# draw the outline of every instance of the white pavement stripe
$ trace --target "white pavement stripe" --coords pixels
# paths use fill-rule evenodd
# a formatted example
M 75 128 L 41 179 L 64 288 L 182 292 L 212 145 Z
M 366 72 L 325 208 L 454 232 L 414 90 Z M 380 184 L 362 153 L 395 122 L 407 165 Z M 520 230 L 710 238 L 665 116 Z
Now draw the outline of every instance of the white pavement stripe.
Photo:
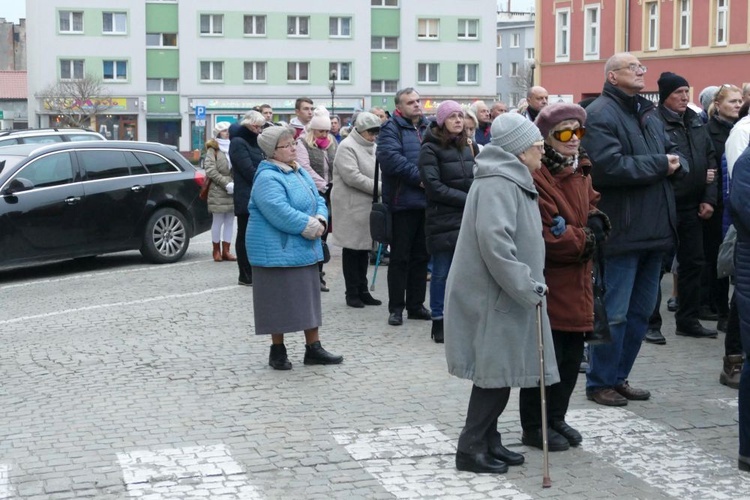
M 262 499 L 262 496 L 249 480 L 242 466 L 234 460 L 228 448 L 221 444 L 216 445 L 188 447 L 153 451 L 142 450 L 117 454 L 123 473 L 123 478 L 130 498 L 146 498 L 150 500 L 184 499 L 189 497 L 202 498 L 213 498 L 223 495 L 249 500 Z
M 455 444 L 431 424 L 413 427 L 401 427 L 369 432 L 348 432 L 334 435 L 335 440 L 346 448 L 347 452 L 356 460 L 362 463 L 365 470 L 377 480 L 386 490 L 397 498 L 436 497 L 464 496 L 470 493 L 486 493 L 488 497 L 521 500 L 531 500 L 531 496 L 521 492 L 501 476 L 457 472 L 455 468 Z
M 734 397 L 736 398 L 723 398 L 715 400 L 718 401 L 721 405 L 726 406 L 733 408 L 738 408 L 738 398 Z
M 737 470 L 736 462 L 717 455 L 712 455 L 692 444 L 666 426 L 644 419 L 627 410 L 617 408 L 569 410 L 566 420 L 583 434 L 584 440 L 581 446 L 584 450 L 595 454 L 603 460 L 637 477 L 668 495 L 682 499 L 737 499 L 738 492 L 750 492 L 750 478 L 741 475 Z
M 235 285 L 231 286 L 221 287 L 181 294 L 163 295 L 136 300 L 93 305 L 84 307 L 67 309 L 34 315 L 25 316 L 4 320 L 0 320 L 0 325 L 9 324 L 63 315 L 72 314 L 107 308 L 116 307 L 130 306 L 166 300 L 210 294 L 221 291 L 236 290 L 238 286 Z
M 10 482 L 10 465 L 4 464 L 0 464 L 0 499 L 4 500 L 13 498 L 13 490 L 12 486 Z

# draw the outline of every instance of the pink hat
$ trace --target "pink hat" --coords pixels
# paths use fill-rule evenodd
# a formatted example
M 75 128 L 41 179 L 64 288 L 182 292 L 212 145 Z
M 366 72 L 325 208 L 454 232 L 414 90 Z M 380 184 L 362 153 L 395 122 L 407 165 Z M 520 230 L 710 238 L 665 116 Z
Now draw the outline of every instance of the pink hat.
M 453 113 L 458 112 L 463 118 L 464 114 L 462 107 L 456 101 L 450 100 L 443 101 L 438 107 L 436 115 L 437 121 L 438 126 L 442 127 L 446 119 Z

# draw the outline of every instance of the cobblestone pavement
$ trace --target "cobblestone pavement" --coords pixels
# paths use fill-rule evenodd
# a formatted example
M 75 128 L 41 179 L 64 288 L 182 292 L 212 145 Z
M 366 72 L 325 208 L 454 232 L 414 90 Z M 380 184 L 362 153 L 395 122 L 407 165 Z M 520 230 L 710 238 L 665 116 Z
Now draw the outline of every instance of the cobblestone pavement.
M 666 346 L 644 345 L 630 383 L 653 391 L 651 401 L 630 403 L 626 408 L 603 408 L 585 400 L 582 377 L 572 399 L 569 421 L 585 435 L 582 447 L 550 456 L 552 488 L 542 489 L 542 453 L 521 445 L 516 390 L 500 423 L 505 445 L 526 454 L 526 464 L 499 476 L 458 473 L 453 466 L 456 439 L 464 420 L 471 383 L 447 375 L 443 346 L 430 342 L 428 321 L 406 320 L 402 327 L 387 326 L 387 306 L 353 309 L 345 306 L 339 251 L 325 268 L 331 292 L 323 295 L 324 323 L 321 334 L 324 347 L 346 356 L 342 366 L 303 366 L 303 334 L 286 336 L 293 371 L 280 373 L 267 367 L 268 338 L 253 336 L 251 288 L 236 286 L 236 265 L 211 262 L 208 234 L 196 238 L 183 262 L 170 266 L 145 265 L 136 252 L 0 273 L 0 378 L 0 499 L 172 499 L 195 498 L 244 499 L 414 498 L 509 499 L 552 498 L 729 499 L 750 498 L 750 476 L 737 473 L 737 392 L 718 384 L 724 340 L 676 338 L 673 315 L 664 309 Z M 381 268 L 374 296 L 386 300 L 386 268 Z M 671 276 L 663 281 L 668 295 Z

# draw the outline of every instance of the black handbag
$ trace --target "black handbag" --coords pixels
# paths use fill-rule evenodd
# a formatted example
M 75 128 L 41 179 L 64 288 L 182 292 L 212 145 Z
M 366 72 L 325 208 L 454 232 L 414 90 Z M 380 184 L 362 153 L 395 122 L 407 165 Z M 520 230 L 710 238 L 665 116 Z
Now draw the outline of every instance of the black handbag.
M 375 241 L 381 243 L 386 244 L 390 243 L 392 236 L 392 221 L 390 211 L 387 205 L 379 201 L 378 190 L 380 164 L 376 161 L 374 177 L 373 200 L 369 221 L 371 238 Z
M 588 332 L 584 335 L 584 339 L 589 345 L 606 344 L 611 342 L 611 334 L 604 302 L 605 285 L 604 284 L 604 262 L 601 247 L 598 247 L 593 263 L 593 296 L 594 302 L 593 306 L 594 310 L 594 324 L 593 331 Z
M 331 258 L 330 251 L 326 241 L 325 240 L 321 240 L 323 254 L 323 258 L 322 263 L 325 264 L 329 262 Z

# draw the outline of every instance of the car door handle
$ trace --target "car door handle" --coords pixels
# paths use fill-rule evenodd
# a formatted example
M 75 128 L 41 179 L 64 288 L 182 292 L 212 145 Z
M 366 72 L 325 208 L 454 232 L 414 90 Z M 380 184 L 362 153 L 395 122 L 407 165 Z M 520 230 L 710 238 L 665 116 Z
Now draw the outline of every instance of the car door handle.
M 131 191 L 137 193 L 142 191 L 146 188 L 142 185 L 131 186 Z
M 74 205 L 78 203 L 81 199 L 81 197 L 76 196 L 72 196 L 65 199 L 64 202 L 69 205 Z

